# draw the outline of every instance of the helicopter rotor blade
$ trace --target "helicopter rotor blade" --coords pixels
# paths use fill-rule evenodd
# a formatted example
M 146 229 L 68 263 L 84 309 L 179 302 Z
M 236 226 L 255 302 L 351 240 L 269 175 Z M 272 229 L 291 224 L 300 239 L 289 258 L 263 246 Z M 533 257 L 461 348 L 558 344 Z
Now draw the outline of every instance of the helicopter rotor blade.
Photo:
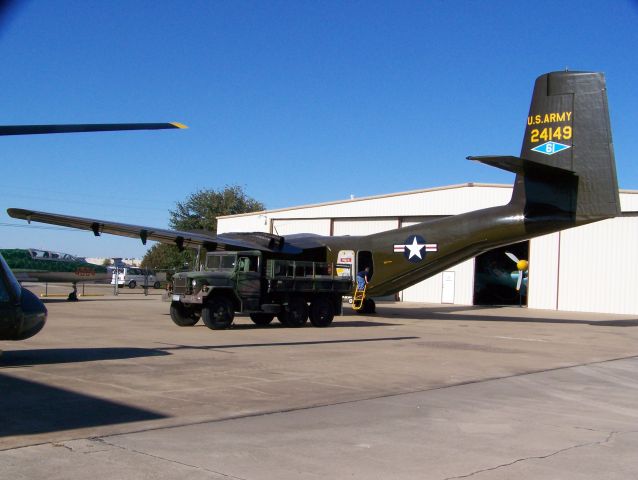
M 0 126 L 0 136 L 13 135 L 46 134 L 108 131 L 137 130 L 150 130 L 184 128 L 189 128 L 181 123 L 174 122 L 169 123 L 128 123 L 106 124 L 61 124 L 39 125 L 12 125 Z

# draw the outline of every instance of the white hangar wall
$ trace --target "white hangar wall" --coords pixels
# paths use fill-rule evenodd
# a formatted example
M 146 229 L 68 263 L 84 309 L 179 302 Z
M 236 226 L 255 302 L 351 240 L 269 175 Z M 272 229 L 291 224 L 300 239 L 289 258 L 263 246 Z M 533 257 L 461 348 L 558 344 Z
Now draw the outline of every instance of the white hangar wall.
M 638 217 L 620 217 L 530 240 L 530 265 L 528 307 L 534 308 L 611 313 L 638 313 L 638 297 L 632 293 L 635 278 L 634 269 L 638 262 Z M 366 235 L 418 223 L 428 218 L 451 215 L 508 203 L 511 195 L 511 185 L 476 184 L 464 184 L 445 187 L 354 199 L 232 216 L 220 217 L 218 221 L 218 233 L 233 231 L 262 231 L 285 235 L 296 233 L 313 233 L 323 235 Z M 474 258 L 400 292 L 404 301 L 469 305 L 473 304 L 474 276 Z M 638 211 L 638 191 L 621 191 L 622 211 Z
M 638 297 L 635 293 L 635 269 L 638 264 L 638 217 L 621 217 L 595 223 L 533 239 L 530 243 L 530 261 L 528 306 L 532 308 L 552 309 L 570 311 L 630 314 L 638 314 Z

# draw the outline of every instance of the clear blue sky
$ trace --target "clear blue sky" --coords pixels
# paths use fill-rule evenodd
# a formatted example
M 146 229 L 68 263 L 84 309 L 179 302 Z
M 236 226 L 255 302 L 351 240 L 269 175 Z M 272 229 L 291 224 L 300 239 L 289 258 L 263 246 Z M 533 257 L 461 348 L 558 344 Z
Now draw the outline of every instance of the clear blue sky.
M 20 207 L 166 228 L 169 209 L 199 189 L 238 184 L 270 209 L 466 182 L 512 183 L 511 174 L 465 160 L 466 155 L 519 154 L 534 79 L 544 72 L 566 69 L 606 72 L 620 187 L 638 190 L 638 2 L 634 0 L 494 1 L 147 1 L 29 1 L 15 10 L 0 33 L 1 124 L 77 123 L 178 121 L 189 125 L 189 130 L 0 137 L 0 247 L 30 247 L 56 249 L 84 256 L 142 256 L 146 249 L 137 240 L 107 236 L 95 239 L 92 233 L 30 226 L 6 216 L 6 207 Z

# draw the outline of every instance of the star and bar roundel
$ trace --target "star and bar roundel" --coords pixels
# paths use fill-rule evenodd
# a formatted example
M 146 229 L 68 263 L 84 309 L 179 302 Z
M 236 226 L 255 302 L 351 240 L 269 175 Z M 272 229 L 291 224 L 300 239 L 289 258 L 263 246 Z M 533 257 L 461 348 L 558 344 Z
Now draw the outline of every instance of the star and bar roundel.
M 404 244 L 394 244 L 394 253 L 402 253 L 408 262 L 417 263 L 421 261 L 425 258 L 426 252 L 436 252 L 438 249 L 438 244 L 426 243 L 425 239 L 418 235 L 411 235 L 406 240 Z

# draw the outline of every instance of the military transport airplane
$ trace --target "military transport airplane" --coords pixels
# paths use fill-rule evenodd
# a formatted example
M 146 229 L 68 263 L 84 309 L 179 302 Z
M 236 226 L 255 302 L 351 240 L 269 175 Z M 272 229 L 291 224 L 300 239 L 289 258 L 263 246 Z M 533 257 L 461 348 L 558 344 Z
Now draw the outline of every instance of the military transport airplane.
M 46 321 L 47 311 L 44 305 L 36 296 L 26 289 L 22 288 L 0 253 L 0 340 L 20 340 L 28 338 L 39 332 L 43 327 Z M 175 123 L 129 123 L 107 124 L 60 124 L 38 125 L 10 125 L 0 126 L 0 136 L 42 134 L 67 133 L 136 130 L 182 129 L 187 127 L 182 124 L 174 122 Z M 5 6 L 0 2 L 0 11 Z
M 1 254 L 19 282 L 53 282 L 72 283 L 73 290 L 68 297 L 68 301 L 77 301 L 77 283 L 107 280 L 111 279 L 111 274 L 106 267 L 89 263 L 84 259 L 65 253 L 35 249 L 0 249 Z
M 366 236 L 345 236 L 339 237 L 298 234 L 284 237 L 265 233 L 228 233 L 220 235 L 171 230 L 13 208 L 7 210 L 11 217 L 92 231 L 96 237 L 104 233 L 139 238 L 145 244 L 148 239 L 184 247 L 203 247 L 208 250 L 260 250 L 265 258 L 283 258 L 338 263 L 345 259 L 351 265 L 356 262 L 355 272 L 369 266 L 368 297 L 393 294 L 465 260 L 494 248 L 526 240 L 533 237 L 621 215 L 604 75 L 600 72 L 549 72 L 537 78 L 534 89 L 520 156 L 484 156 L 467 158 L 516 173 L 511 201 L 506 205 L 474 211 Z M 363 312 L 375 308 L 369 299 Z

